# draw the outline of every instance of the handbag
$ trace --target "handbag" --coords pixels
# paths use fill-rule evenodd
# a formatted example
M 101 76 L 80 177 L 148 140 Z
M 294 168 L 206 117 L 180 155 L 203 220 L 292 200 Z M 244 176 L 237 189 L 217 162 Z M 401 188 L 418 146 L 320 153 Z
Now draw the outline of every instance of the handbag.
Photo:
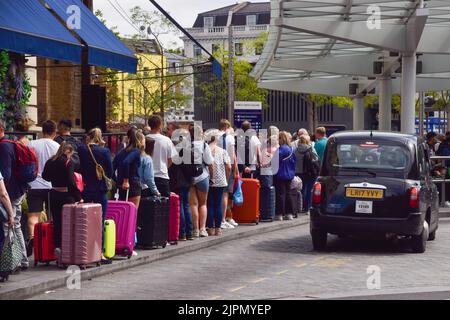
M 22 252 L 20 243 L 15 231 L 13 227 L 9 227 L 8 234 L 6 238 L 1 252 L 0 263 L 0 276 L 3 281 L 7 280 L 10 275 L 20 267 L 22 258 Z
M 80 173 L 74 172 L 74 179 L 77 189 L 81 192 L 79 193 L 83 193 L 84 189 L 84 183 L 82 175 Z M 70 161 L 71 160 L 67 160 L 66 165 L 67 166 L 69 165 Z
M 242 190 L 242 186 L 243 182 L 239 175 L 237 175 L 235 181 L 235 191 L 233 195 L 233 201 L 234 205 L 238 206 L 242 206 L 244 202 L 244 199 Z
M 104 180 L 107 188 L 107 191 L 111 191 L 113 188 L 113 184 L 112 179 L 108 178 L 105 173 L 104 169 L 97 161 L 89 144 L 88 146 L 88 150 L 89 148 L 90 153 L 95 165 L 96 165 L 96 172 L 97 178 L 99 181 Z

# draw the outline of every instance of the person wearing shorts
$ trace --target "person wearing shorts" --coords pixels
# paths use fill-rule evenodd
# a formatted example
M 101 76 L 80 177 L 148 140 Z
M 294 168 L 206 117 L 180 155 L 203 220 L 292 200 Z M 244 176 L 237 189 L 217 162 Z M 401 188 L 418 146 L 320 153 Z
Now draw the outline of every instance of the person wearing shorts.
M 117 172 L 116 182 L 117 182 L 119 194 L 119 200 L 132 202 L 138 209 L 139 207 L 142 191 L 141 180 L 139 174 L 139 169 L 141 162 L 141 155 L 145 149 L 145 137 L 142 132 L 134 131 L 130 136 L 128 146 L 117 155 L 113 162 L 113 172 Z
M 33 251 L 34 227 L 38 223 L 43 211 L 47 212 L 47 216 L 49 216 L 49 193 L 52 188 L 52 184 L 41 177 L 46 163 L 51 158 L 57 153 L 60 146 L 54 139 L 56 136 L 57 124 L 53 121 L 49 120 L 42 123 L 43 138 L 29 142 L 29 147 L 35 151 L 38 161 L 38 175 L 35 181 L 30 183 L 30 189 L 27 196 L 28 212 L 28 230 L 27 253 L 29 257 Z

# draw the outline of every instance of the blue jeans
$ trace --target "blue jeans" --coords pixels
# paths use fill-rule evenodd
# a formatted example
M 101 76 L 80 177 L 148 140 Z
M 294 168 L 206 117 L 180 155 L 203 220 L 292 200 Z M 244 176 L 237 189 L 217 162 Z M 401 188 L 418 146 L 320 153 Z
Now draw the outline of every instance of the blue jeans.
M 192 216 L 190 210 L 189 200 L 190 194 L 190 189 L 189 187 L 187 188 L 180 188 L 179 192 L 180 202 L 180 238 L 189 237 L 193 236 L 192 235 L 193 227 L 192 220 Z
M 306 175 L 302 174 L 300 176 L 303 182 L 302 196 L 303 194 L 303 204 L 305 208 L 306 211 L 309 211 L 312 206 L 312 190 L 316 181 L 316 179 L 315 178 L 307 177 Z
M 106 192 L 84 192 L 82 196 L 85 203 L 94 203 L 102 205 L 102 221 L 103 225 L 106 218 L 107 209 L 108 205 L 108 197 Z M 102 226 L 102 247 L 104 243 L 104 229 Z
M 222 187 L 211 187 L 209 191 L 207 203 L 208 207 L 207 228 L 220 228 L 221 226 L 223 215 L 223 210 L 222 201 L 224 192 L 228 188 Z

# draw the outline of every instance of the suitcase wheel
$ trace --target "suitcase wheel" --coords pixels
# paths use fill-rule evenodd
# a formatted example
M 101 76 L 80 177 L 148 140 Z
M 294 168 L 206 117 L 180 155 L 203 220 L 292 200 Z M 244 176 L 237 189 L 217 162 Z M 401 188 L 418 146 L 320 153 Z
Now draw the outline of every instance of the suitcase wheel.
M 97 268 L 98 267 L 101 267 L 102 263 L 101 265 L 101 262 L 100 262 L 96 263 Z
M 162 248 L 166 248 L 167 244 L 168 243 L 166 243 L 162 245 Z
M 38 266 L 38 262 L 36 260 L 34 263 L 34 267 L 37 267 Z

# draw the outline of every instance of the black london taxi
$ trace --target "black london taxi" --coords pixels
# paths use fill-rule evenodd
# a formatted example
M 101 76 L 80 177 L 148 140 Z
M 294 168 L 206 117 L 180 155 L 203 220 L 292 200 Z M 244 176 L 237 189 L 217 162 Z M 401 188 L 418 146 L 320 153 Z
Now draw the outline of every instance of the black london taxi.
M 438 229 L 439 199 L 437 188 L 432 181 L 429 155 L 426 143 L 420 137 L 398 133 L 384 132 L 354 132 L 346 131 L 334 134 L 328 141 L 319 178 L 313 189 L 313 207 L 311 211 L 310 229 L 314 250 L 322 250 L 326 248 L 328 233 L 343 236 L 351 235 L 388 234 L 410 237 L 413 252 L 425 253 L 427 241 L 434 240 Z

